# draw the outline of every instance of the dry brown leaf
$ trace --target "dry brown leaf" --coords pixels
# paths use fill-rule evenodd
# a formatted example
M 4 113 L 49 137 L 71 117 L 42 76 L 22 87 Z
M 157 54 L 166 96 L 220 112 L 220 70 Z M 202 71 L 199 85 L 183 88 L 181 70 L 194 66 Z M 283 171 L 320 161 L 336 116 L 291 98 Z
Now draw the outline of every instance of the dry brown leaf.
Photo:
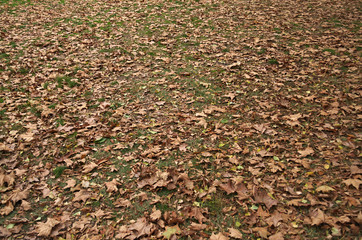
M 133 231 L 135 232 L 135 234 L 137 237 L 138 238 L 142 236 L 149 236 L 152 232 L 154 228 L 154 226 L 153 224 L 148 222 L 145 217 L 144 217 L 137 219 L 138 220 L 134 223 L 129 225 L 128 228 Z
M 269 209 L 273 206 L 277 205 L 278 203 L 278 201 L 274 199 L 271 198 L 265 190 L 256 190 L 254 194 L 255 200 L 258 203 L 264 203 L 267 208 Z
M 348 186 L 352 185 L 353 186 L 357 189 L 359 189 L 360 184 L 362 184 L 362 181 L 358 179 L 346 179 L 348 180 L 344 180 L 343 183 L 344 183 Z
M 206 224 L 200 224 L 193 222 L 192 222 L 190 226 L 190 229 L 194 231 L 197 231 L 202 230 L 208 227 L 207 226 Z
M 328 186 L 324 185 L 320 186 L 315 190 L 318 192 L 329 193 L 327 192 L 335 191 L 334 189 Z
M 63 188 L 65 189 L 74 187 L 76 184 L 76 180 L 75 179 L 71 179 L 67 181 L 66 182 L 67 185 Z
M 161 215 L 162 217 L 162 212 L 159 210 L 153 209 L 154 211 L 150 214 L 150 218 L 152 221 L 156 221 L 156 220 L 160 219 Z
M 266 227 L 257 227 L 253 228 L 253 231 L 258 233 L 260 237 L 265 238 L 267 238 L 269 234 L 269 233 Z
M 325 222 L 325 216 L 323 212 L 319 209 L 317 209 L 313 210 L 310 214 L 310 216 L 312 221 L 312 225 L 320 225 L 320 224 Z
M 15 180 L 15 175 L 12 171 L 10 174 L 7 174 L 3 172 L 2 173 L 2 169 L 0 169 L 0 187 L 3 187 L 5 183 L 9 186 L 12 186 Z
M 270 240 L 284 240 L 284 234 L 283 234 L 280 232 L 279 232 L 275 234 L 270 236 L 269 239 Z
M 1 208 L 0 211 L 0 215 L 5 215 L 5 216 L 11 213 L 14 209 L 14 208 L 13 204 L 9 201 L 8 201 L 5 207 Z
M 111 193 L 112 192 L 116 192 L 118 191 L 117 184 L 118 186 L 118 181 L 115 179 L 111 180 L 113 181 L 105 182 L 105 184 L 107 188 L 107 192 Z
M 85 202 L 92 196 L 91 192 L 85 190 L 81 190 L 81 191 L 75 193 L 75 196 L 72 201 L 74 202 L 78 201 L 82 201 Z
M 21 190 L 17 189 L 15 190 L 14 190 L 10 198 L 11 200 L 14 204 L 19 201 L 27 198 L 29 193 L 29 190 L 19 191 Z
M 47 221 L 48 222 L 42 223 L 44 222 L 40 222 L 37 224 L 37 228 L 38 236 L 49 237 L 51 233 L 54 226 L 60 223 L 59 221 L 52 218 L 48 218 Z
M 92 162 L 89 164 L 84 166 L 83 174 L 84 173 L 88 173 L 92 171 L 92 170 L 98 166 L 96 163 Z
M 220 232 L 221 233 L 215 234 L 213 232 L 209 239 L 210 240 L 229 240 L 229 237 L 228 237 L 224 235 Z
M 300 155 L 300 157 L 305 157 L 309 155 L 311 155 L 315 152 L 314 151 L 311 147 L 307 147 L 307 148 L 303 150 L 299 150 L 298 152 Z
M 229 236 L 233 238 L 239 239 L 243 239 L 243 237 L 242 233 L 238 230 L 234 228 L 228 228 L 230 234 Z

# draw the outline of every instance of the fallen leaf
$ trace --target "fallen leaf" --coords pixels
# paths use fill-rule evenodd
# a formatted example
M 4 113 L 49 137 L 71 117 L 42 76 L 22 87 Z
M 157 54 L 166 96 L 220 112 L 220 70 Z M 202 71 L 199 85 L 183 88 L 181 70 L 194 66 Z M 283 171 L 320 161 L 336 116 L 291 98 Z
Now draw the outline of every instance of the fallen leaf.
M 85 202 L 92 196 L 91 192 L 85 190 L 81 190 L 81 191 L 75 193 L 75 196 L 72 201 L 74 202 L 78 201 L 82 201 Z
M 274 227 L 278 227 L 280 222 L 281 221 L 283 220 L 282 215 L 278 212 L 280 211 L 275 210 L 272 215 L 268 218 L 267 217 L 266 221 L 270 226 L 273 225 Z
M 319 209 L 317 209 L 313 210 L 310 214 L 310 216 L 312 221 L 312 225 L 320 225 L 320 224 L 325 222 L 325 216 L 323 212 Z
M 17 189 L 15 190 L 14 190 L 10 198 L 11 200 L 14 204 L 19 201 L 27 198 L 29 193 L 29 190 L 19 191 L 21 190 Z
M 362 181 L 358 179 L 346 179 L 348 180 L 344 180 L 343 183 L 344 183 L 349 187 L 351 185 L 352 185 L 357 189 L 359 189 L 360 184 L 362 184 Z
M 270 240 L 284 240 L 284 235 L 280 232 L 279 232 L 275 234 L 270 236 L 269 239 Z
M 71 179 L 67 181 L 66 182 L 67 185 L 63 188 L 65 189 L 74 187 L 76 184 L 76 180 L 75 179 Z
M 118 181 L 115 179 L 111 180 L 113 181 L 105 182 L 105 184 L 107 188 L 107 192 L 109 192 L 109 193 L 118 191 L 117 184 L 118 186 Z
M 84 173 L 88 173 L 92 171 L 92 170 L 98 166 L 96 163 L 92 162 L 89 164 L 84 166 L 83 174 Z
M 228 229 L 230 233 L 230 234 L 229 236 L 233 238 L 239 239 L 243 239 L 243 237 L 242 233 L 238 230 L 234 228 L 228 228 Z
M 156 221 L 156 220 L 160 219 L 160 218 L 162 214 L 163 213 L 159 210 L 152 209 L 155 210 L 151 213 L 150 218 L 152 221 Z
M 269 234 L 269 233 L 266 227 L 257 227 L 253 228 L 253 231 L 258 233 L 260 237 L 265 238 L 267 238 Z
M 38 236 L 49 237 L 51 233 L 54 226 L 60 223 L 60 222 L 52 218 L 48 218 L 46 222 L 44 223 L 40 222 L 37 224 L 37 228 Z
M 324 185 L 320 186 L 315 190 L 318 192 L 329 193 L 327 192 L 335 191 L 334 189 L 328 186 Z
M 274 199 L 271 198 L 265 190 L 256 190 L 254 194 L 255 200 L 258 203 L 264 203 L 267 208 L 269 209 L 273 206 L 277 205 L 278 203 L 278 201 Z
M 171 226 L 166 226 L 166 230 L 161 234 L 167 239 L 169 239 L 174 235 L 179 234 L 181 233 L 181 229 L 177 226 L 179 225 L 177 225 L 170 227 Z
M 152 233 L 154 226 L 153 224 L 148 222 L 145 217 L 144 217 L 137 219 L 138 220 L 134 223 L 129 225 L 128 228 L 133 231 L 134 231 L 137 238 L 141 237 L 142 236 L 148 236 Z
M 221 233 L 215 234 L 213 232 L 209 239 L 210 240 L 229 240 L 229 238 L 224 235 L 220 232 Z
M 8 201 L 5 207 L 1 208 L 0 211 L 0 215 L 4 215 L 6 216 L 11 213 L 14 209 L 14 208 L 13 204 L 9 201 Z
M 305 157 L 309 155 L 311 155 L 315 152 L 314 151 L 311 147 L 307 147 L 307 148 L 303 150 L 299 150 L 298 152 L 300 155 L 300 157 Z
M 193 222 L 192 222 L 190 226 L 190 229 L 194 231 L 197 231 L 202 230 L 208 227 L 207 226 L 206 224 L 200 224 Z

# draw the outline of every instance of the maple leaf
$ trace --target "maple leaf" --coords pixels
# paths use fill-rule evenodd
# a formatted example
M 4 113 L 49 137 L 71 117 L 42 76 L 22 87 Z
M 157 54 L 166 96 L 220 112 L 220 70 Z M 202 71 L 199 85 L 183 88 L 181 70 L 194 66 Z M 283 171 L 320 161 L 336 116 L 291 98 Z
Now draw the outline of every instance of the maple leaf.
M 15 180 L 15 175 L 12 171 L 10 174 L 5 174 L 2 170 L 1 168 L 0 171 L 0 187 L 3 187 L 5 182 L 8 186 L 12 186 Z
M 255 200 L 258 203 L 264 203 L 267 208 L 269 209 L 273 206 L 278 204 L 278 201 L 274 199 L 271 198 L 265 190 L 256 190 L 254 194 Z
M 238 230 L 234 228 L 228 228 L 228 229 L 230 233 L 230 234 L 229 236 L 236 239 L 243 239 L 243 237 L 242 233 Z
M 160 219 L 160 218 L 162 214 L 163 213 L 159 210 L 155 210 L 157 209 L 153 208 L 153 212 L 150 214 L 150 218 L 152 221 L 156 221 L 156 220 Z
M 30 141 L 34 140 L 34 134 L 30 131 L 29 131 L 25 133 L 20 135 L 20 138 L 24 140 L 26 142 L 32 142 Z
M 166 226 L 166 230 L 161 234 L 167 239 L 169 239 L 174 235 L 179 234 L 181 233 L 181 229 L 177 226 L 179 225 L 177 225 L 170 227 L 171 226 Z
M 76 184 L 76 180 L 75 179 L 71 179 L 67 181 L 66 183 L 67 185 L 63 188 L 65 189 L 74 187 Z
M 19 189 L 16 189 L 12 194 L 10 198 L 11 200 L 14 204 L 19 201 L 27 198 L 29 193 L 29 190 L 20 191 Z
M 312 221 L 312 225 L 320 225 L 320 224 L 325 222 L 325 216 L 323 212 L 319 209 L 317 209 L 313 210 L 310 214 L 310 216 Z
M 276 233 L 270 236 L 269 239 L 270 240 L 284 240 L 284 236 L 281 232 L 277 232 L 279 233 Z
M 142 236 L 148 236 L 152 233 L 154 226 L 152 223 L 148 223 L 148 222 L 145 217 L 141 217 L 143 218 L 138 218 L 136 222 L 132 224 L 129 225 L 128 228 L 133 231 L 134 231 L 137 237 L 138 238 Z
M 31 204 L 28 202 L 24 200 L 22 200 L 21 207 L 26 211 L 27 211 L 31 209 Z
M 274 211 L 272 215 L 267 220 L 266 218 L 266 222 L 270 225 L 274 225 L 272 226 L 277 227 L 279 226 L 279 222 L 283 220 L 282 216 L 279 211 L 275 210 L 277 211 Z
M 46 222 L 45 223 L 41 222 L 40 221 L 37 225 L 37 228 L 38 236 L 48 237 L 51 234 L 53 227 L 60 223 L 59 221 L 54 219 L 55 218 L 48 218 Z
M 74 202 L 79 201 L 81 201 L 86 202 L 88 198 L 89 199 L 92 195 L 91 192 L 85 190 L 81 190 L 81 191 L 75 193 L 75 196 L 72 201 Z
M 307 149 L 301 150 L 298 151 L 300 155 L 300 157 L 305 157 L 309 155 L 312 155 L 314 152 L 314 150 L 310 147 L 305 148 Z
M 107 192 L 115 192 L 119 189 L 117 187 L 118 183 L 116 179 L 111 180 L 113 181 L 105 182 L 105 184 L 107 188 Z
M 92 170 L 98 166 L 96 163 L 92 162 L 89 164 L 84 166 L 83 174 L 84 173 L 88 173 L 92 171 Z
M 229 237 L 228 237 L 224 235 L 220 232 L 217 234 L 212 233 L 212 234 L 209 239 L 210 240 L 229 240 Z
M 269 233 L 266 227 L 256 227 L 252 229 L 255 233 L 256 232 L 261 236 L 259 237 L 266 238 L 267 238 L 269 234 Z
M 14 208 L 13 204 L 9 201 L 8 201 L 6 206 L 1 209 L 0 210 L 0 215 L 5 215 L 5 216 L 11 213 L 14 209 Z
M 358 179 L 346 179 L 348 180 L 344 180 L 343 183 L 344 183 L 348 186 L 352 185 L 357 189 L 359 189 L 360 184 L 362 184 L 362 181 Z

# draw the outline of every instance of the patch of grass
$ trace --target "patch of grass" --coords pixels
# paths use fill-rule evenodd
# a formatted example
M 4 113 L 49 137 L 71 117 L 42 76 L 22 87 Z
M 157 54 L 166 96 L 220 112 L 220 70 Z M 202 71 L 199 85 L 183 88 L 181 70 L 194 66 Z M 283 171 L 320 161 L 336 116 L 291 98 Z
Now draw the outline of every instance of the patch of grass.
M 269 64 L 274 65 L 278 65 L 279 63 L 276 59 L 272 58 L 273 59 L 269 59 L 268 62 Z
M 53 171 L 54 176 L 55 174 L 55 178 L 59 178 L 61 176 L 65 169 L 67 169 L 67 166 L 60 166 L 56 167 Z
M 328 52 L 332 54 L 332 55 L 336 55 L 336 51 L 333 49 L 325 48 L 327 49 L 323 49 L 323 52 Z
M 72 88 L 80 85 L 79 84 L 79 83 L 75 81 L 74 80 L 72 77 L 68 76 L 57 76 L 56 79 L 55 79 L 58 85 L 56 86 L 59 88 L 64 88 L 64 84 L 67 84 L 68 87 Z

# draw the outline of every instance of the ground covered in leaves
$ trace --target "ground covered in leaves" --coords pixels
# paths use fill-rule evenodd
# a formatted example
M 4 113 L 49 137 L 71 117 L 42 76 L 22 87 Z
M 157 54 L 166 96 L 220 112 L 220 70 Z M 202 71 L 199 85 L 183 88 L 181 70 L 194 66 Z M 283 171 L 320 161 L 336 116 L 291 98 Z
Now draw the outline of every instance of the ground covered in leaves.
M 361 31 L 361 6 L 358 0 L 293 1 L 265 0 L 216 1 L 164 0 L 136 1 L 58 0 L 0 0 L 0 236 L 9 239 L 186 239 L 342 239 L 359 238 L 362 221 L 360 185 L 362 181 L 361 148 Z

